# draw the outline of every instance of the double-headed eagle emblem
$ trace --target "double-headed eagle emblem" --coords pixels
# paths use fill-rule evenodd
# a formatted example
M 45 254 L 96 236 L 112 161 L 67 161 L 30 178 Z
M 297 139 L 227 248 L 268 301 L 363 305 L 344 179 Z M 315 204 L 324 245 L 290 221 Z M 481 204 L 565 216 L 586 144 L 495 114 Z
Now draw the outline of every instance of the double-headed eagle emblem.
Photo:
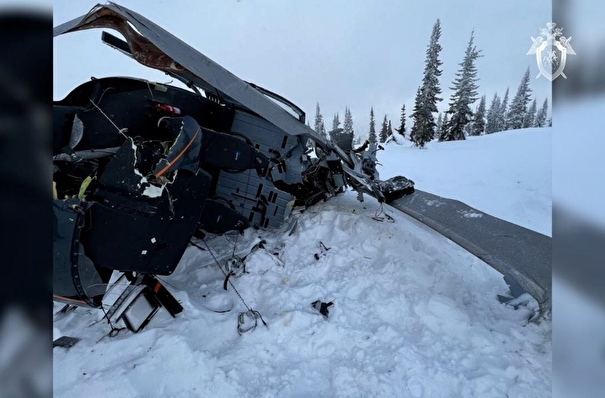
M 535 78 L 542 76 L 552 81 L 560 75 L 567 78 L 563 72 L 566 62 L 567 54 L 574 55 L 576 54 L 570 45 L 571 37 L 567 38 L 563 35 L 562 28 L 557 28 L 556 23 L 550 22 L 546 24 L 546 28 L 541 28 L 541 34 L 537 38 L 531 37 L 533 44 L 526 55 L 531 55 L 535 54 L 540 73 Z

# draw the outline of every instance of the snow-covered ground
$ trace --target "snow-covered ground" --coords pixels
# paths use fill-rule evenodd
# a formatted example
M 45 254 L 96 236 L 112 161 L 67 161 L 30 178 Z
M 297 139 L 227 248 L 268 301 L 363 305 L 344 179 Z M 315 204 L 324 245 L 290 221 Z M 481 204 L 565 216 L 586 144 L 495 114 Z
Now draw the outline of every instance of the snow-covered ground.
M 457 199 L 489 214 L 550 236 L 552 228 L 551 173 L 551 129 L 533 128 L 503 132 L 477 137 L 469 137 L 464 141 L 442 142 L 430 142 L 423 151 L 413 147 L 409 141 L 403 140 L 401 145 L 388 144 L 384 150 L 378 153 L 379 160 L 384 166 L 378 168 L 382 180 L 401 173 L 414 181 L 418 189 L 442 196 Z
M 373 198 L 360 203 L 351 191 L 306 210 L 299 216 L 297 229 L 290 235 L 275 231 L 249 231 L 237 241 L 238 252 L 245 253 L 259 236 L 279 252 L 285 266 L 277 265 L 263 249 L 255 252 L 246 259 L 249 273 L 232 280 L 248 304 L 260 312 L 268 324 L 241 336 L 236 332 L 237 313 L 246 310 L 232 289 L 222 290 L 223 277 L 208 252 L 189 246 L 174 275 L 163 279 L 185 309 L 175 320 L 161 313 L 139 334 L 125 332 L 99 340 L 110 331 L 99 311 L 80 308 L 54 321 L 54 338 L 65 335 L 83 338 L 72 349 L 54 348 L 54 392 L 57 397 L 423 397 L 546 397 L 551 395 L 551 322 L 527 323 L 531 310 L 499 304 L 495 296 L 508 290 L 499 273 L 448 240 L 403 214 L 387 209 L 395 223 L 378 222 L 372 218 L 380 206 Z M 432 143 L 426 151 L 392 144 L 380 154 L 382 178 L 400 173 L 414 180 L 419 189 L 460 200 L 489 213 L 550 235 L 550 132 L 545 128 L 495 134 L 453 143 Z M 222 236 L 206 240 L 219 259 L 230 257 L 233 238 Z M 326 320 L 310 306 L 316 299 L 335 302 Z M 233 302 L 233 311 L 220 314 L 206 309 L 210 302 Z

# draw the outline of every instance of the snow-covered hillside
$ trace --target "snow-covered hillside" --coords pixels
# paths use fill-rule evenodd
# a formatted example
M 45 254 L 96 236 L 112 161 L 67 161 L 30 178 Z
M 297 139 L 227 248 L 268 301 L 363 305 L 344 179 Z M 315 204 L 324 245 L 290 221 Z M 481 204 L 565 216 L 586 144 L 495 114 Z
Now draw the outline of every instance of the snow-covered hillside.
M 551 130 L 543 127 L 502 132 L 478 137 L 468 137 L 465 141 L 433 142 L 427 144 L 427 149 L 421 150 L 412 147 L 412 143 L 401 139 L 402 145 L 388 144 L 383 151 L 378 153 L 379 160 L 384 166 L 378 168 L 382 180 L 401 173 L 415 182 L 418 189 L 442 196 L 457 199 L 492 215 L 552 237 L 551 166 Z
M 162 279 L 185 308 L 175 320 L 161 313 L 140 333 L 121 332 L 118 336 L 101 338 L 109 332 L 100 312 L 80 308 L 54 321 L 54 336 L 78 336 L 83 340 L 70 349 L 54 348 L 54 388 L 56 397 L 371 397 L 550 397 L 551 381 L 551 322 L 526 323 L 531 310 L 522 306 L 517 310 L 499 303 L 495 297 L 508 289 L 497 272 L 456 245 L 403 214 L 385 207 L 395 223 L 380 222 L 373 219 L 380 206 L 372 197 L 360 204 L 351 191 L 302 212 L 294 234 L 250 230 L 238 239 L 237 252 L 245 253 L 259 236 L 280 254 L 285 266 L 277 265 L 265 251 L 256 251 L 246 260 L 249 273 L 232 280 L 248 304 L 260 312 L 269 325 L 239 336 L 236 330 L 238 312 L 246 310 L 232 289 L 222 290 L 223 277 L 208 252 L 189 246 L 174 275 Z M 545 129 L 530 129 L 474 138 L 464 142 L 432 143 L 424 150 L 391 144 L 378 156 L 382 163 L 381 178 L 402 174 L 414 180 L 419 189 L 460 200 L 499 217 L 550 235 L 550 132 Z M 215 237 L 206 241 L 221 260 L 231 255 L 233 238 Z M 334 302 L 327 320 L 310 306 L 316 299 Z M 205 308 L 217 300 L 235 305 L 232 311 L 220 314 Z

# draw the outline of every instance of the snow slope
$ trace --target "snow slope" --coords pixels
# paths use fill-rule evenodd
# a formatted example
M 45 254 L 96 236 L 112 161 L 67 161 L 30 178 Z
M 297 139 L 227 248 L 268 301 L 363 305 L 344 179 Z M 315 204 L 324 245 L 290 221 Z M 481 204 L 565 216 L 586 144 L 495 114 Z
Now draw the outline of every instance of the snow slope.
M 241 336 L 236 332 L 237 312 L 246 310 L 231 288 L 226 293 L 222 289 L 223 277 L 208 252 L 189 246 L 174 275 L 163 279 L 185 309 L 175 320 L 161 313 L 140 333 L 121 332 L 117 337 L 100 339 L 110 331 L 99 311 L 80 308 L 54 321 L 54 336 L 76 336 L 84 339 L 69 350 L 54 348 L 54 392 L 56 397 L 371 397 L 546 397 L 551 395 L 551 322 L 527 323 L 531 308 L 501 305 L 495 297 L 508 289 L 497 272 L 456 245 L 401 213 L 389 211 L 395 223 L 376 222 L 373 218 L 380 206 L 373 198 L 359 204 L 351 191 L 302 212 L 294 234 L 249 230 L 238 240 L 237 251 L 244 254 L 259 236 L 267 240 L 267 246 L 278 250 L 285 266 L 278 266 L 264 250 L 256 251 L 246 260 L 248 273 L 232 281 L 249 305 L 261 313 L 268 324 Z M 470 193 L 461 188 L 479 187 L 490 197 L 498 198 L 499 184 L 489 185 L 491 167 L 473 167 L 477 157 L 469 154 L 497 152 L 494 148 L 516 147 L 529 138 L 518 131 L 443 145 L 433 143 L 428 150 L 390 146 L 381 158 L 385 169 L 409 176 L 424 190 L 458 199 Z M 466 182 L 442 184 L 452 190 L 435 191 L 422 183 L 440 177 L 440 159 L 454 159 L 456 150 L 470 155 L 458 157 L 456 167 L 465 171 Z M 532 167 L 530 156 L 520 156 L 496 176 L 497 181 L 521 180 L 525 182 L 541 180 L 540 167 Z M 542 203 L 548 181 L 533 188 L 510 191 L 522 210 L 532 209 L 530 203 Z M 221 261 L 231 255 L 233 237 L 207 238 L 207 242 Z M 232 301 L 235 308 L 221 315 L 204 308 L 212 300 Z M 550 224 L 550 213 L 537 211 L 528 220 L 530 227 L 541 229 Z M 316 299 L 335 302 L 326 320 L 309 305 Z M 407 163 L 396 163 L 400 153 L 432 167 L 414 169 Z M 502 218 L 516 216 L 513 208 L 501 206 Z M 506 203 L 501 199 L 490 205 L 495 209 Z M 331 249 L 322 253 L 319 242 Z M 525 131 L 535 135 L 544 131 Z
M 469 137 L 464 141 L 442 142 L 431 142 L 422 150 L 413 147 L 409 141 L 404 140 L 402 145 L 390 144 L 377 155 L 383 166 L 378 168 L 382 180 L 401 174 L 413 180 L 418 189 L 442 196 L 457 199 L 487 213 L 552 237 L 551 166 L 551 130 L 543 127 L 502 132 L 478 137 Z

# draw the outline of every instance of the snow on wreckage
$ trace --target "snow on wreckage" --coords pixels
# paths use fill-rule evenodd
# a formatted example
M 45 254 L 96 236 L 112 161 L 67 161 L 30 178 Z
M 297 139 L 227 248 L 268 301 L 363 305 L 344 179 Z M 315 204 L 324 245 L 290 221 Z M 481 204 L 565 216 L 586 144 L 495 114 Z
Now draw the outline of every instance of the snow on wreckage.
M 414 192 L 414 183 L 403 176 L 380 182 L 376 166 L 376 143 L 357 149 L 352 148 L 352 138 L 334 130 L 332 140 L 327 140 L 305 125 L 305 112 L 283 97 L 240 79 L 142 16 L 115 3 L 95 6 L 89 13 L 54 28 L 53 36 L 84 29 L 110 28 L 119 32 L 126 41 L 103 31 L 101 40 L 146 66 L 162 71 L 185 84 L 190 90 L 134 78 L 120 77 L 94 78 L 77 87 L 53 106 L 53 125 L 54 267 L 53 296 L 56 301 L 66 303 L 65 312 L 76 306 L 100 307 L 114 332 L 118 323 L 136 332 L 143 328 L 161 306 L 174 316 L 183 310 L 181 306 L 155 276 L 172 274 L 192 238 L 253 228 L 276 228 L 283 225 L 294 207 L 306 207 L 343 192 L 349 186 L 357 191 L 359 201 L 365 192 L 384 203 Z M 224 265 L 217 263 L 226 276 L 225 283 L 245 267 L 244 259 L 233 257 Z M 238 318 L 242 332 L 261 315 L 250 308 Z M 308 141 L 314 142 L 316 156 L 309 156 Z

